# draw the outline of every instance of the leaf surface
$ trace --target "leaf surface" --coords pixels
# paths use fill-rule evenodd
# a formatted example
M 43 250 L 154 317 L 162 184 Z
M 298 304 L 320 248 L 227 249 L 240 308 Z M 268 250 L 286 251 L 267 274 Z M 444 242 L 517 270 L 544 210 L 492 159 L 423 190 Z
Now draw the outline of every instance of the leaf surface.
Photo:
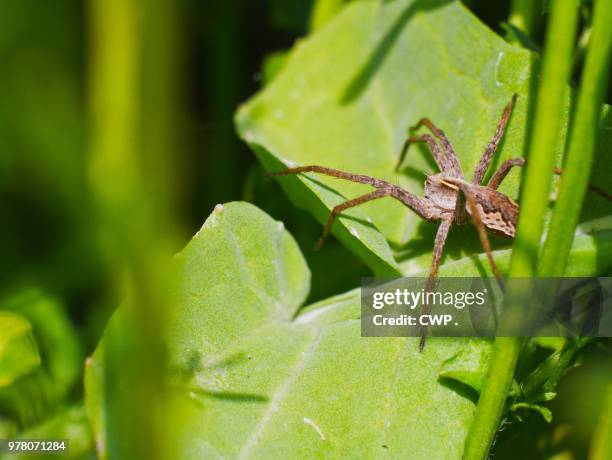
M 324 301 L 298 311 L 308 292 L 309 272 L 293 238 L 278 223 L 250 204 L 230 203 L 217 208 L 191 242 L 174 261 L 179 281 L 168 320 L 167 344 L 171 369 L 175 369 L 177 404 L 184 406 L 180 445 L 184 445 L 183 458 L 224 456 L 229 458 L 346 457 L 357 450 L 367 456 L 388 454 L 416 458 L 459 458 L 473 411 L 473 401 L 454 389 L 454 382 L 439 383 L 437 376 L 441 363 L 470 345 L 462 340 L 435 339 L 419 354 L 416 339 L 365 339 L 360 337 L 360 298 L 357 290 Z M 103 340 L 92 360 L 88 360 L 86 376 L 87 406 L 97 432 L 98 446 L 104 446 Z M 115 315 L 109 327 L 114 328 L 122 317 Z M 442 445 L 436 439 L 448 440 Z
M 181 458 L 346 458 L 358 452 L 365 457 L 388 455 L 392 457 L 458 459 L 473 416 L 475 392 L 467 391 L 465 385 L 479 386 L 487 366 L 488 340 L 431 338 L 422 354 L 418 352 L 417 338 L 361 338 L 360 333 L 360 295 L 357 289 L 300 309 L 309 285 L 309 272 L 295 242 L 282 225 L 248 203 L 231 203 L 218 207 L 187 247 L 174 260 L 178 284 L 168 316 L 166 345 L 169 352 L 173 397 L 181 413 L 178 445 L 182 447 Z M 102 455 L 106 455 L 104 434 L 104 338 L 92 359 L 88 361 L 86 376 L 86 400 Z M 579 270 L 601 270 L 598 260 L 588 257 L 596 246 L 612 253 L 612 232 L 578 236 L 571 256 L 584 261 Z M 477 276 L 486 260 L 473 256 L 442 266 L 441 275 Z M 497 251 L 501 264 L 507 263 L 509 251 Z M 115 315 L 108 328 L 115 328 L 123 317 Z
M 31 372 L 40 365 L 40 357 L 36 343 L 32 333 L 32 325 L 23 317 L 10 312 L 0 311 L 0 343 L 0 388 L 8 385 L 18 378 Z
M 31 326 L 31 333 L 40 357 L 40 364 L 8 385 L 0 388 L 0 412 L 19 422 L 20 428 L 28 428 L 40 422 L 53 413 L 72 389 L 82 372 L 83 359 L 81 344 L 61 302 L 35 289 L 27 289 L 0 300 L 0 314 L 5 315 L 13 314 L 25 318 Z
M 288 166 L 317 164 L 385 179 L 421 196 L 425 175 L 438 170 L 423 146 L 412 146 L 399 173 L 393 171 L 410 126 L 427 116 L 446 132 L 458 155 L 467 179 L 471 178 L 476 165 L 494 133 L 503 109 L 514 93 L 518 93 L 518 102 L 492 167 L 497 167 L 507 158 L 525 155 L 526 135 L 535 82 L 535 54 L 507 43 L 481 23 L 459 2 L 447 0 L 352 1 L 338 16 L 319 32 L 297 44 L 282 71 L 272 83 L 241 107 L 236 118 L 239 133 L 251 146 L 262 164 L 270 171 L 278 171 Z M 394 274 L 399 270 L 396 260 L 412 260 L 412 267 L 402 267 L 404 272 L 425 267 L 429 263 L 436 225 L 423 221 L 410 210 L 389 197 L 345 211 L 334 228 L 334 234 L 369 265 L 376 274 Z M 296 177 L 281 177 L 280 183 L 295 204 L 311 212 L 320 222 L 324 222 L 334 205 L 370 191 L 369 187 L 319 175 L 309 174 Z M 605 108 L 593 182 L 604 187 L 612 181 L 611 154 L 612 118 Z M 447 253 L 454 258 L 482 250 L 476 237 L 450 237 Z M 610 203 L 590 193 L 584 219 L 610 214 Z M 518 197 L 519 172 L 513 171 L 500 189 L 514 198 Z M 559 156 L 564 144 L 568 118 L 566 113 L 563 130 L 560 134 L 557 149 Z M 568 93 L 566 111 L 573 104 Z

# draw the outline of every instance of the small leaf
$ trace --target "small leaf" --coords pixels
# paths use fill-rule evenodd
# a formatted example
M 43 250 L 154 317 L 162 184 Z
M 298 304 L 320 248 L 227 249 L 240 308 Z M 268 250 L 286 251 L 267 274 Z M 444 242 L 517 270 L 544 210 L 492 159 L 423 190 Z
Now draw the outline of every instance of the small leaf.
M 564 346 L 566 338 L 562 337 L 537 337 L 532 339 L 538 346 L 556 351 L 560 350 Z
M 66 449 L 58 452 L 62 454 L 61 458 L 67 460 L 89 458 L 84 456 L 89 454 L 93 447 L 93 437 L 85 409 L 82 404 L 62 410 L 53 417 L 41 424 L 24 431 L 19 434 L 15 439 L 29 440 L 33 439 L 48 440 L 58 440 L 67 441 L 65 445 Z M 32 458 L 40 458 L 36 454 Z M 13 455 L 7 458 L 14 458 Z M 31 457 L 24 456 L 26 459 Z
M 38 423 L 52 414 L 54 410 L 73 387 L 82 372 L 82 358 L 79 340 L 73 326 L 67 317 L 62 304 L 34 289 L 28 289 L 0 301 L 0 311 L 11 312 L 27 318 L 32 328 L 32 334 L 36 342 L 40 355 L 41 363 L 34 371 L 23 376 L 12 384 L 0 389 L 0 409 L 6 414 L 17 420 L 22 428 Z
M 28 374 L 40 366 L 40 357 L 36 343 L 32 333 L 32 326 L 26 319 L 18 315 L 8 312 L 0 311 L 0 349 L 0 388 L 9 385 L 21 376 Z
M 563 348 L 551 354 L 543 361 L 526 377 L 522 383 L 522 388 L 525 398 L 529 401 L 538 401 L 555 390 L 561 378 L 570 367 L 575 365 L 578 352 L 593 339 L 589 337 L 583 338 L 575 338 L 567 339 Z
M 544 392 L 542 393 L 533 395 L 529 398 L 531 402 L 536 403 L 542 402 L 546 402 L 550 401 L 556 397 L 557 393 L 555 392 Z
M 445 361 L 442 365 L 439 373 L 440 377 L 452 379 L 467 385 L 473 389 L 478 393 L 481 391 L 487 367 L 490 359 L 491 345 L 491 341 L 487 339 L 468 339 L 471 343 L 470 347 L 459 351 L 457 354 Z
M 530 403 L 523 402 L 517 403 L 512 405 L 510 410 L 515 412 L 522 408 L 527 409 L 538 412 L 543 417 L 546 422 L 550 423 L 552 420 L 552 412 L 547 408 L 543 406 Z M 520 420 L 520 415 L 519 418 Z

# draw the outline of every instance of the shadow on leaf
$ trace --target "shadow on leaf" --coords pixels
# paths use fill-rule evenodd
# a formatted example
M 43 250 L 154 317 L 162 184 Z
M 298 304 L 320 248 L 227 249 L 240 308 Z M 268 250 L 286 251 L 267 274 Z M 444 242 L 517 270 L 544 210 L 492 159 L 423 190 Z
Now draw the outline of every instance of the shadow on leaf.
M 381 66 L 396 42 L 400 34 L 411 17 L 419 10 L 425 11 L 435 9 L 452 2 L 452 0 L 417 0 L 410 4 L 383 37 L 368 60 L 355 77 L 351 81 L 340 98 L 340 103 L 344 105 L 350 104 L 359 98 Z

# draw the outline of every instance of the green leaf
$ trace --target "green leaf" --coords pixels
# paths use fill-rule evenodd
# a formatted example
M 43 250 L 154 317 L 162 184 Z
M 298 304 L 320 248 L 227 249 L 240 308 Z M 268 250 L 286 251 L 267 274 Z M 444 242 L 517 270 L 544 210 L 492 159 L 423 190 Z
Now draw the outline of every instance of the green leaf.
M 13 439 L 29 440 L 33 439 L 44 440 L 67 440 L 66 446 L 66 450 L 61 452 L 60 458 L 68 460 L 73 459 L 93 458 L 90 456 L 85 457 L 93 450 L 93 437 L 85 409 L 82 404 L 61 411 L 57 415 L 41 424 L 22 432 Z M 29 455 L 25 454 L 17 455 L 13 453 L 5 455 L 0 455 L 0 460 L 35 459 L 40 459 L 41 455 L 37 453 Z
M 382 178 L 399 184 L 411 192 L 422 194 L 424 174 L 437 169 L 423 147 L 411 147 L 401 172 L 395 173 L 394 168 L 409 127 L 423 117 L 428 117 L 444 130 L 455 147 L 468 179 L 495 130 L 503 108 L 514 93 L 518 93 L 518 101 L 493 167 L 499 166 L 504 159 L 525 155 L 529 108 L 534 104 L 535 54 L 507 43 L 485 26 L 462 5 L 454 1 L 352 1 L 320 31 L 297 44 L 282 71 L 273 82 L 240 108 L 236 117 L 238 131 L 267 170 L 276 171 L 292 165 L 318 164 Z M 417 269 L 429 263 L 436 226 L 423 221 L 410 210 L 392 199 L 384 198 L 344 212 L 333 230 L 334 234 L 378 274 L 398 273 L 397 259 L 410 259 Z M 295 205 L 308 210 L 322 223 L 334 205 L 367 192 L 369 187 L 319 175 L 278 178 Z M 612 115 L 605 111 L 592 183 L 602 186 L 612 181 L 611 159 Z M 461 238 L 451 235 L 446 253 L 455 258 L 482 250 L 478 240 L 464 233 Z M 589 205 L 583 213 L 583 220 L 610 214 L 610 203 L 589 193 Z M 514 170 L 502 185 L 501 191 L 517 198 L 520 174 Z M 555 147 L 558 159 L 564 144 L 569 110 L 572 104 L 568 96 L 564 109 L 563 128 Z
M 262 458 L 314 457 L 345 458 L 358 450 L 363 457 L 384 456 L 415 458 L 460 458 L 474 408 L 473 393 L 465 391 L 463 384 L 477 386 L 486 371 L 489 340 L 431 338 L 422 354 L 418 352 L 418 338 L 360 338 L 360 291 L 356 289 L 300 309 L 307 294 L 310 274 L 294 241 L 281 224 L 247 203 L 231 203 L 218 207 L 191 242 L 174 260 L 178 283 L 168 315 L 167 347 L 174 405 L 181 418 L 168 420 L 168 426 L 180 425 L 177 458 L 243 457 Z M 92 359 L 87 360 L 86 383 L 86 402 L 102 459 L 113 454 L 106 449 L 113 444 L 105 439 L 104 353 L 109 352 L 103 338 Z M 597 265 L 588 255 L 594 245 L 612 250 L 612 232 L 578 236 L 572 257 L 584 258 L 583 270 Z M 441 267 L 442 276 L 460 272 L 467 276 L 477 276 L 485 260 L 473 256 Z M 122 315 L 113 316 L 104 337 L 121 329 Z
M 588 229 L 588 233 L 580 231 L 575 235 L 565 275 L 569 277 L 593 276 L 612 273 L 612 231 L 599 225 L 592 224 L 590 220 L 584 224 L 584 228 Z M 439 275 L 448 277 L 493 276 L 485 254 L 481 253 L 460 259 L 447 261 L 440 268 Z M 492 252 L 496 262 L 501 271 L 506 271 L 510 263 L 511 249 L 502 249 Z M 419 273 L 426 275 L 426 271 L 414 269 L 412 261 L 407 261 L 401 265 L 405 272 L 415 276 Z
M 9 385 L 18 378 L 31 372 L 40 365 L 40 356 L 37 349 L 36 342 L 32 334 L 32 326 L 26 319 L 21 316 L 8 312 L 0 311 L 0 349 L 0 388 Z
M 590 337 L 567 339 L 563 347 L 559 350 L 552 353 L 535 368 L 530 374 L 526 376 L 521 386 L 522 392 L 528 401 L 534 402 L 546 400 L 547 395 L 553 391 L 563 376 L 575 361 L 577 355 L 581 350 L 585 346 L 594 339 Z
M 596 231 L 592 234 L 576 233 L 569 258 L 567 276 L 589 276 L 601 273 L 610 273 L 612 269 L 612 230 Z M 551 392 L 557 385 L 578 351 L 589 342 L 589 338 L 568 340 L 564 349 L 553 353 L 528 375 L 522 384 L 530 397 L 540 390 Z M 440 372 L 441 377 L 454 379 L 480 392 L 490 356 L 490 344 L 484 345 L 482 340 L 475 344 L 475 350 L 468 355 L 459 353 L 443 363 Z M 440 268 L 440 277 L 466 277 L 484 275 L 492 276 L 485 254 L 481 254 L 442 264 Z M 494 256 L 500 268 L 504 271 L 510 263 L 511 249 L 494 251 Z M 602 225 L 593 225 L 586 223 L 584 229 L 600 229 Z M 426 272 L 418 272 L 414 275 L 426 275 Z M 547 342 L 552 343 L 558 342 L 552 338 Z
M 487 369 L 491 354 L 491 341 L 480 339 L 470 339 L 474 344 L 475 350 L 466 353 L 464 349 L 443 363 L 439 373 L 440 377 L 452 379 L 467 385 L 479 393 L 482 388 L 483 382 L 486 376 L 484 371 Z
M 46 296 L 37 290 L 31 288 L 0 301 L 0 311 L 11 312 L 25 317 L 32 326 L 32 332 L 40 354 L 41 364 L 34 371 L 24 375 L 10 385 L 0 388 L 0 410 L 18 421 L 21 428 L 25 428 L 40 422 L 51 415 L 71 390 L 82 372 L 83 358 L 78 337 L 61 303 L 54 299 Z
M 315 0 L 312 10 L 310 21 L 310 29 L 312 33 L 321 28 L 334 17 L 343 6 L 344 0 Z
M 547 408 L 543 406 L 536 404 L 523 402 L 517 403 L 512 405 L 510 409 L 511 411 L 516 412 L 520 409 L 527 409 L 538 412 L 543 417 L 546 422 L 550 423 L 552 420 L 552 412 Z M 518 416 L 520 421 L 522 419 Z
M 174 260 L 179 277 L 174 304 L 169 312 L 167 346 L 177 400 L 184 406 L 180 423 L 184 427 L 183 458 L 206 458 L 216 455 L 260 458 L 298 456 L 346 457 L 358 449 L 363 456 L 388 455 L 416 458 L 459 458 L 473 409 L 473 401 L 464 395 L 453 381 L 438 382 L 438 371 L 443 362 L 472 346 L 468 340 L 432 339 L 422 354 L 418 352 L 417 339 L 360 339 L 360 297 L 358 289 L 297 311 L 308 292 L 309 272 L 295 243 L 282 226 L 248 203 L 230 203 L 216 209 L 192 241 Z M 104 438 L 104 339 L 86 368 L 86 398 L 102 457 L 109 444 Z M 105 334 L 120 326 L 122 316 L 115 315 Z
M 269 53 L 265 56 L 263 61 L 261 73 L 262 75 L 262 83 L 266 85 L 270 84 L 273 80 L 279 73 L 281 71 L 287 60 L 288 55 L 288 51 L 284 50 Z

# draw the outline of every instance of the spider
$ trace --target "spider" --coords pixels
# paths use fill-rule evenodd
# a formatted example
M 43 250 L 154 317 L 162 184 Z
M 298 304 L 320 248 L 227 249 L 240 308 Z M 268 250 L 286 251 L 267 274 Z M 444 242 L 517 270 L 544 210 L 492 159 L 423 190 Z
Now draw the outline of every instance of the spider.
M 321 236 L 315 246 L 315 251 L 320 248 L 330 233 L 335 217 L 346 209 L 385 197 L 397 199 L 427 221 L 441 221 L 435 237 L 431 267 L 426 288 L 428 292 L 434 289 L 443 250 L 452 224 L 464 225 L 469 217 L 477 229 L 480 240 L 498 283 L 502 286 L 501 277 L 493 257 L 487 231 L 505 238 L 514 239 L 519 210 L 518 204 L 497 189 L 512 168 L 525 166 L 527 160 L 519 157 L 506 160 L 491 177 L 486 185 L 482 183 L 510 118 L 516 99 L 515 94 L 504 109 L 495 132 L 476 168 L 471 182 L 466 180 L 455 151 L 444 132 L 427 118 L 422 118 L 411 130 L 425 126 L 432 134 L 410 135 L 404 143 L 396 168 L 396 172 L 403 162 L 410 145 L 414 143 L 426 143 L 441 172 L 426 177 L 423 196 L 417 196 L 392 183 L 366 175 L 355 174 L 318 165 L 295 167 L 267 174 L 274 176 L 313 172 L 372 186 L 374 191 L 339 204 L 332 209 Z M 419 350 L 423 350 L 426 331 L 422 330 Z M 591 185 L 593 190 L 609 198 L 609 194 Z M 428 314 L 430 310 L 429 305 L 425 303 L 423 313 Z M 556 168 L 555 173 L 561 175 L 561 170 Z

